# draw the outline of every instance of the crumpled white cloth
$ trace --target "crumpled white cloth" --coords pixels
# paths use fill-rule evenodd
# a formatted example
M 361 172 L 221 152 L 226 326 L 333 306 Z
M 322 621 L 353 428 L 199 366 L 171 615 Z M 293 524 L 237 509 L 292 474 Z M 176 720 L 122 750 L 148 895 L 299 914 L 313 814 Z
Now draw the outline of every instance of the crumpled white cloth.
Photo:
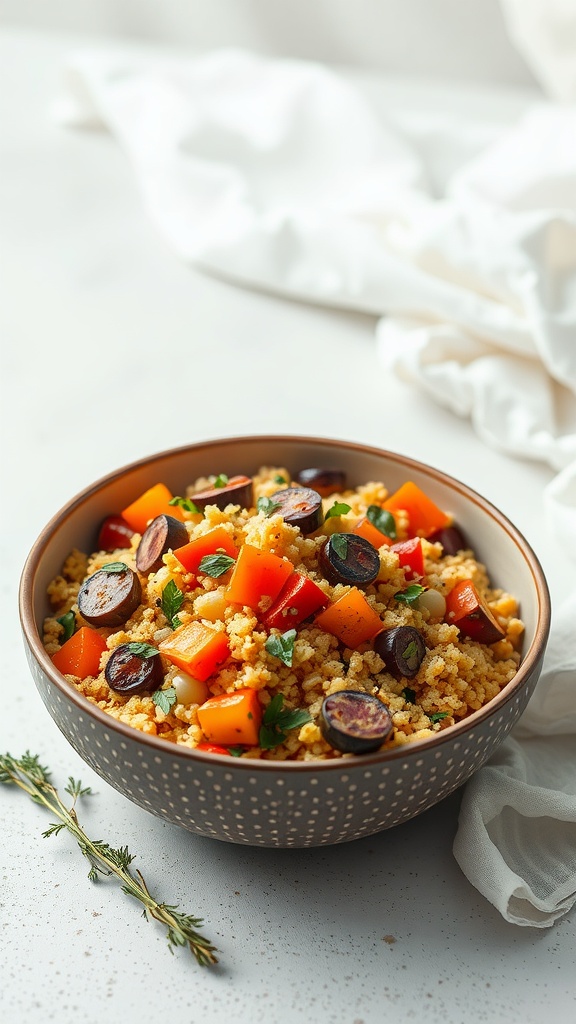
M 362 88 L 322 66 L 225 50 L 194 59 L 110 50 L 80 55 L 71 60 L 57 115 L 69 125 L 108 127 L 131 159 L 149 216 L 182 257 L 237 282 L 328 305 L 366 311 L 380 317 L 376 334 L 383 362 L 461 415 L 469 416 L 485 441 L 510 453 L 542 460 L 559 472 L 545 495 L 561 536 L 576 546 L 576 110 L 541 101 L 528 107 L 512 126 L 498 116 L 498 96 L 484 122 L 461 106 L 450 110 L 431 106 L 425 86 L 421 88 L 422 111 L 385 102 L 373 107 Z M 573 610 L 566 626 L 556 623 L 544 675 L 524 725 L 466 788 L 455 854 L 465 873 L 511 922 L 540 926 L 549 925 L 576 900 L 575 722 L 572 709 L 576 687 Z M 541 738 L 560 719 L 566 732 Z

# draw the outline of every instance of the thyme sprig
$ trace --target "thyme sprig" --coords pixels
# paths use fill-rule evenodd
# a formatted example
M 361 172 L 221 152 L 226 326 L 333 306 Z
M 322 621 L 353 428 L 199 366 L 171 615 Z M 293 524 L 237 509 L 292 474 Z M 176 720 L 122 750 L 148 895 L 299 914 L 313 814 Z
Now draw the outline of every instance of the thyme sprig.
M 176 906 L 157 902 L 150 892 L 139 869 L 133 871 L 130 866 L 134 858 L 127 847 L 114 848 L 100 840 L 90 840 L 79 823 L 75 809 L 78 799 L 91 794 L 91 787 L 82 787 L 81 782 L 70 777 L 64 791 L 72 797 L 72 804 L 68 808 L 50 781 L 51 774 L 48 768 L 41 765 L 38 756 L 26 752 L 19 760 L 8 754 L 0 755 L 0 783 L 14 784 L 27 793 L 34 802 L 43 806 L 58 817 L 58 823 L 53 823 L 43 834 L 43 838 L 68 830 L 76 840 L 81 851 L 90 864 L 89 879 L 95 883 L 101 876 L 115 875 L 122 883 L 122 891 L 138 900 L 144 907 L 143 915 L 146 919 L 153 918 L 166 926 L 169 950 L 174 953 L 174 947 L 188 947 L 200 966 L 205 966 L 217 963 L 216 948 L 196 930 L 203 924 L 202 920 L 180 912 Z

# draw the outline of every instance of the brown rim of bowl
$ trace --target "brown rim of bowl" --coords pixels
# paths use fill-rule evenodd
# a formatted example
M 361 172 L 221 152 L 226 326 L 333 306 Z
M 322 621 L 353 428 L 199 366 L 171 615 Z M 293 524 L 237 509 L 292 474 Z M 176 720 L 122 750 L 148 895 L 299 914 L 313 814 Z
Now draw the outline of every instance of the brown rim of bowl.
M 346 758 L 312 761 L 278 761 L 253 758 L 232 758 L 234 768 L 254 771 L 255 767 L 267 772 L 330 771 L 346 770 L 347 765 L 367 766 L 405 758 L 408 753 L 424 752 L 461 737 L 495 713 L 510 701 L 535 667 L 544 650 L 549 630 L 551 609 L 548 586 L 540 563 L 532 548 L 512 522 L 490 502 L 475 491 L 455 478 L 431 466 L 395 452 L 345 440 L 312 436 L 255 434 L 246 436 L 214 438 L 166 450 L 135 461 L 101 478 L 73 498 L 55 514 L 40 533 L 27 558 L 22 573 L 19 591 L 19 608 L 22 630 L 33 655 L 56 688 L 81 711 L 97 721 L 107 730 L 134 741 L 136 732 L 140 743 L 154 751 L 208 764 L 230 765 L 230 756 L 209 753 L 169 743 L 161 738 L 141 733 L 89 703 L 54 667 L 42 644 L 33 613 L 33 582 L 40 560 L 55 526 L 62 523 L 76 508 L 88 502 L 95 492 L 128 472 L 154 464 L 167 458 L 228 443 L 238 444 L 269 441 L 271 446 L 278 442 L 303 443 L 331 448 L 335 445 L 353 452 L 389 458 L 411 470 L 424 471 L 432 478 L 454 489 L 495 519 L 513 541 L 527 563 L 533 577 L 538 600 L 538 615 L 534 638 L 513 679 L 487 705 L 434 736 L 389 750 L 356 756 L 353 760 Z

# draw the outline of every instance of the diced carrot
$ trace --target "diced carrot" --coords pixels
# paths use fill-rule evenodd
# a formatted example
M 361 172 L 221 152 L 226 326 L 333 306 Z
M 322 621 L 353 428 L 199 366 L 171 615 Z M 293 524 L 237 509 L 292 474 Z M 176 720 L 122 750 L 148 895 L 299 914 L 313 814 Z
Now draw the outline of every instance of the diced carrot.
M 203 535 L 183 546 L 174 550 L 174 554 L 187 572 L 196 574 L 198 570 L 201 559 L 207 555 L 223 553 L 236 558 L 238 551 L 229 534 L 222 526 L 218 526 Z
M 392 539 L 383 533 L 374 526 L 366 516 L 363 516 L 349 532 L 362 537 L 378 549 L 384 545 L 390 546 L 393 542 Z
M 200 725 L 208 742 L 220 745 L 243 745 L 254 746 L 258 744 L 259 733 L 262 717 L 262 711 L 256 690 L 246 688 L 211 698 L 200 707 L 197 712 Z
M 229 655 L 228 639 L 224 632 L 218 631 L 199 622 L 193 621 L 179 627 L 168 637 L 159 644 L 159 649 L 171 662 L 196 679 L 203 681 L 213 674 Z
M 294 570 L 291 562 L 272 553 L 263 551 L 249 544 L 244 544 L 241 549 L 229 584 L 225 592 L 227 601 L 256 609 L 264 596 L 270 597 L 271 602 L 275 599 L 285 583 Z
M 81 679 L 98 675 L 101 656 L 107 648 L 106 642 L 101 635 L 89 627 L 83 626 L 76 631 L 52 657 L 52 662 L 61 673 L 73 675 Z
M 374 637 L 376 633 L 382 630 L 382 621 L 361 592 L 355 586 L 318 615 L 314 621 L 317 626 L 335 636 L 350 648 L 355 648 Z
M 168 503 L 174 497 L 164 483 L 159 483 L 150 488 L 121 512 L 122 516 L 134 531 L 142 534 L 151 520 L 162 514 L 166 514 L 184 522 L 183 510 L 178 506 L 173 506 Z
M 451 521 L 450 517 L 437 506 L 415 483 L 408 481 L 401 486 L 393 495 L 384 502 L 384 508 L 394 513 L 402 509 L 408 514 L 410 534 L 413 536 L 417 535 L 426 537 L 438 530 L 448 525 Z

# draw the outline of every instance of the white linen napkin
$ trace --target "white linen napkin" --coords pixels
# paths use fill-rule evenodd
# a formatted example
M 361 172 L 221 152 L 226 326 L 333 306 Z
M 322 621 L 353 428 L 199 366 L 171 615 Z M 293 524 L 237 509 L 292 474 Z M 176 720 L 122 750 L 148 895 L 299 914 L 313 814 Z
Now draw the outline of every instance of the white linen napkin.
M 576 544 L 576 111 L 549 103 L 525 104 L 523 116 L 510 124 L 504 95 L 487 93 L 484 118 L 461 105 L 431 99 L 429 86 L 413 87 L 411 104 L 397 104 L 393 87 L 379 103 L 368 102 L 366 89 L 318 65 L 226 50 L 191 60 L 119 50 L 82 54 L 72 60 L 57 116 L 70 125 L 108 127 L 131 159 L 149 216 L 182 257 L 239 283 L 325 304 L 377 314 L 378 347 L 384 362 L 460 415 L 470 416 L 479 434 L 490 444 L 519 455 L 543 460 L 559 471 L 545 500 L 573 550 Z M 567 642 L 575 612 L 566 628 L 559 619 L 552 637 L 544 676 L 525 722 L 532 732 L 517 732 L 466 789 L 455 851 L 464 872 L 510 922 L 548 926 L 576 900 L 576 795 L 573 789 L 575 730 L 570 710 L 576 683 L 576 665 Z M 540 738 L 561 715 L 567 732 Z

